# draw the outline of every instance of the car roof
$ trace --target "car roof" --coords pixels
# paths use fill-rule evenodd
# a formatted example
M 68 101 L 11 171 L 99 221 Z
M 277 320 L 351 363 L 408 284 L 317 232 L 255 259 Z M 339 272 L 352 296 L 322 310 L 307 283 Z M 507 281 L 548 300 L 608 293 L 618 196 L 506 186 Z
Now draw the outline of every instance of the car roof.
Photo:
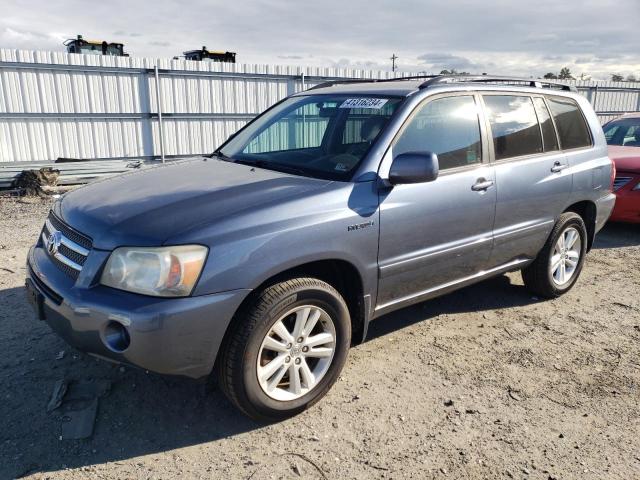
M 456 90 L 493 91 L 497 90 L 514 91 L 521 91 L 531 93 L 563 93 L 576 92 L 575 88 L 567 85 L 543 80 L 511 77 L 485 76 L 443 75 L 439 76 L 410 77 L 395 79 L 336 80 L 322 83 L 295 95 L 341 94 L 396 96 L 406 97 L 418 91 L 427 89 L 431 91 L 438 90 L 447 91 Z
M 615 119 L 615 120 L 633 118 L 640 118 L 640 112 L 630 112 L 632 113 L 627 113 Z

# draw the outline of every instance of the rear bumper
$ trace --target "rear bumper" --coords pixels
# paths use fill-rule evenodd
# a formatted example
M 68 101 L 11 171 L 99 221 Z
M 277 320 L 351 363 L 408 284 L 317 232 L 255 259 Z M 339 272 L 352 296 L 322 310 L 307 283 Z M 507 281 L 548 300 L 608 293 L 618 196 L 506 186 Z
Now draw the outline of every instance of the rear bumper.
M 603 196 L 596 200 L 596 220 L 595 231 L 596 233 L 601 230 L 609 219 L 611 215 L 615 205 L 616 201 L 616 197 L 613 193 L 609 193 Z
M 210 374 L 225 332 L 235 312 L 250 290 L 237 290 L 209 295 L 181 298 L 153 298 L 121 291 L 98 285 L 83 287 L 53 264 L 42 247 L 34 246 L 29 252 L 27 264 L 27 288 L 32 301 L 45 321 L 67 342 L 82 351 L 108 359 L 137 366 L 157 373 L 200 378 Z M 126 329 L 129 341 L 127 348 L 118 351 L 111 347 L 107 337 L 114 324 L 120 329 Z

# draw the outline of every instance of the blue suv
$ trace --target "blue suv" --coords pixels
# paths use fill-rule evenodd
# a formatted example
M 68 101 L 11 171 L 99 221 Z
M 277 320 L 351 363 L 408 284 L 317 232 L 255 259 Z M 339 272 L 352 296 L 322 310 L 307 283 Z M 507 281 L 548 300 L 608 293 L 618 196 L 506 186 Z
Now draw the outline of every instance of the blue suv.
M 320 399 L 338 378 L 351 344 L 364 341 L 369 323 L 387 313 L 508 271 L 521 270 L 525 285 L 539 297 L 558 297 L 575 285 L 594 237 L 613 209 L 612 168 L 603 131 L 588 101 L 568 86 L 506 77 L 437 76 L 384 81 L 330 82 L 284 99 L 250 122 L 210 156 L 183 160 L 98 182 L 65 194 L 53 207 L 40 236 L 28 255 L 27 291 L 38 315 L 70 344 L 91 354 L 161 373 L 200 378 L 215 374 L 229 399 L 246 414 L 256 419 L 275 420 L 296 414 Z

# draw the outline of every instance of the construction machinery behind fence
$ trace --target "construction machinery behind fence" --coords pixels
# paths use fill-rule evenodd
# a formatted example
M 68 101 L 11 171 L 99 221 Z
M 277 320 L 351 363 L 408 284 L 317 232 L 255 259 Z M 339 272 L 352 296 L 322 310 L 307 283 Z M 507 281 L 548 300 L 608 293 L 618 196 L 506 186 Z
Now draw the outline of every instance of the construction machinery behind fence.
M 205 45 L 199 50 L 192 50 L 183 52 L 185 60 L 200 61 L 208 61 L 226 63 L 236 63 L 236 52 L 220 51 L 209 51 Z
M 69 39 L 62 43 L 67 47 L 67 53 L 114 56 L 130 56 L 124 52 L 124 46 L 122 43 L 93 40 L 85 40 L 81 35 L 77 35 L 77 38 L 73 39 Z

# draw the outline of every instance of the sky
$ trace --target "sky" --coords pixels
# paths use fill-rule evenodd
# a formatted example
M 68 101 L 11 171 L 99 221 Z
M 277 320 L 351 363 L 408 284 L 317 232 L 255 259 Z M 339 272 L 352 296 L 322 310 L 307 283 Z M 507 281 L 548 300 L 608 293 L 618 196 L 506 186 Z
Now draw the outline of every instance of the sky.
M 436 73 L 444 69 L 470 72 L 536 77 L 568 67 L 574 76 L 587 75 L 594 79 L 608 80 L 613 73 L 640 76 L 640 0 L 538 0 L 532 3 L 521 0 L 326 0 L 313 2 L 278 0 L 193 0 L 180 2 L 169 0 L 142 1 L 138 0 L 84 1 L 70 0 L 0 0 L 0 48 L 64 51 L 62 40 L 81 34 L 86 38 L 122 42 L 131 56 L 170 57 L 206 45 L 209 49 L 235 51 L 238 63 L 252 63 L 356 68 L 390 70 L 392 54 L 398 55 L 398 71 Z

